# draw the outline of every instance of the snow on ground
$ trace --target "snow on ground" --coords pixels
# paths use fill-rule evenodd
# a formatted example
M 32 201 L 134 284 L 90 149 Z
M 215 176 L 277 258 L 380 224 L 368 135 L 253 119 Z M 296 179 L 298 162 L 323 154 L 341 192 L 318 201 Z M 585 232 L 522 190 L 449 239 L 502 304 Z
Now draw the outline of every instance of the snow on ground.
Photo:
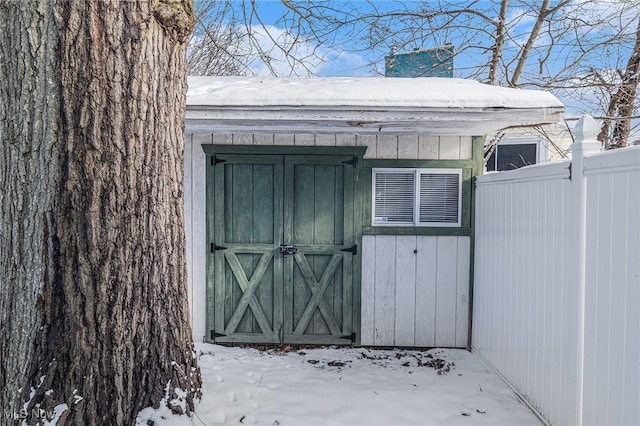
M 159 421 L 158 425 L 265 425 L 269 426 L 320 425 L 541 425 L 540 421 L 494 373 L 474 354 L 463 350 L 437 349 L 426 351 L 390 350 L 373 350 L 362 348 L 297 349 L 286 351 L 261 351 L 251 348 L 230 348 L 217 345 L 199 344 L 197 348 L 203 379 L 203 397 L 196 407 L 196 415 L 191 420 L 185 416 L 171 416 Z

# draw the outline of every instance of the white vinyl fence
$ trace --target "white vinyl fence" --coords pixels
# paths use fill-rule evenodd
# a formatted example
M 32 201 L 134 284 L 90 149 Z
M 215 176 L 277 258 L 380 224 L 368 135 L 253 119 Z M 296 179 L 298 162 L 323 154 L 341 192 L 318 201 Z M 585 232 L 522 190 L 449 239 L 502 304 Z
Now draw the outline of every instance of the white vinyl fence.
M 477 181 L 476 227 L 472 347 L 483 357 L 552 425 L 640 425 L 640 146 L 601 153 L 584 154 L 600 149 L 594 137 L 598 129 L 593 119 L 585 115 L 578 124 L 572 161 L 532 166 L 517 170 L 481 176 Z

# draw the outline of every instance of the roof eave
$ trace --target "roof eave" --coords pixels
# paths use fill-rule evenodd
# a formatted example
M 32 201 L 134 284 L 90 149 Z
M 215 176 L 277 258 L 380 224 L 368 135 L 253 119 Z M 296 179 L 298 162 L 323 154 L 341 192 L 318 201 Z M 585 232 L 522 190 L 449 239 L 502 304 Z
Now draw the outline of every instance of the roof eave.
M 478 108 L 458 108 L 366 107 L 358 108 L 345 106 L 332 108 L 307 106 L 270 106 L 256 107 L 196 105 L 188 105 L 186 113 L 186 133 L 328 133 L 332 134 L 349 133 L 365 134 L 370 133 L 456 135 L 484 135 L 507 127 L 520 126 L 531 126 L 562 121 L 564 108 L 560 107 L 520 108 L 488 107 Z

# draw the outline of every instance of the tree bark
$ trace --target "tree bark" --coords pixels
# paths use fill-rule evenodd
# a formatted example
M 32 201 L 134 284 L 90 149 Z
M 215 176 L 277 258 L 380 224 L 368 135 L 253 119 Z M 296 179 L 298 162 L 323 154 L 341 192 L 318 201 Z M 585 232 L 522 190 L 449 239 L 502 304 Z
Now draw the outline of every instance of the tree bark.
M 607 117 L 619 118 L 613 124 L 613 128 L 610 135 L 610 131 L 612 124 L 612 120 L 604 119 L 598 139 L 605 144 L 605 149 L 610 149 L 623 147 L 627 145 L 627 141 L 631 128 L 631 117 L 633 112 L 637 94 L 637 89 L 640 82 L 640 19 L 636 32 L 636 37 L 635 44 L 630 55 L 624 72 L 621 73 L 621 82 L 616 91 L 611 97 L 607 111 Z
M 506 21 L 509 3 L 509 0 L 501 0 L 499 15 L 496 27 L 496 32 L 495 43 L 492 49 L 493 53 L 490 63 L 488 83 L 489 84 L 495 85 L 497 81 L 497 73 L 502 57 L 506 31 Z
M 0 283 L 2 290 L 0 297 L 0 394 L 3 420 L 28 413 L 27 424 L 38 423 L 37 413 L 56 412 L 59 424 L 133 424 L 140 409 L 167 403 L 175 412 L 190 411 L 201 387 L 188 317 L 183 209 L 183 126 L 186 86 L 186 41 L 193 24 L 191 0 L 108 1 L 96 0 L 1 2 L 0 6 L 0 69 L 4 77 L 0 83 Z

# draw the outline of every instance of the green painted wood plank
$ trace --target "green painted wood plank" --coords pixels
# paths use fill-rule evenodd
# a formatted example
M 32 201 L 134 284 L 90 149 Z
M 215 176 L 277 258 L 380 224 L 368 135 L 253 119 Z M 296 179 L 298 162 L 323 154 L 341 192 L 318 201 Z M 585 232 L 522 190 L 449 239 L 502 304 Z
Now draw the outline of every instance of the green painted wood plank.
M 253 166 L 253 206 L 252 210 L 253 234 L 253 244 L 274 243 L 274 178 L 274 164 L 259 164 Z M 264 274 L 259 285 L 256 296 L 260 302 L 271 325 L 273 322 L 273 307 L 274 303 L 273 294 L 274 279 L 273 272 L 269 271 L 272 273 Z M 261 256 L 252 255 L 255 266 L 261 260 Z
M 243 293 L 241 298 L 236 305 L 235 311 L 227 325 L 224 333 L 234 333 L 239 326 L 246 310 L 249 305 L 254 317 L 257 321 L 259 325 L 261 334 L 273 334 L 273 330 L 269 321 L 259 301 L 253 296 L 256 290 L 273 257 L 272 253 L 263 255 L 251 279 L 249 280 L 237 256 L 232 253 L 226 252 L 225 257 Z M 254 333 L 259 331 L 252 330 Z
M 273 329 L 280 337 L 284 332 L 283 328 L 284 314 L 284 258 L 280 253 L 278 247 L 283 244 L 284 232 L 284 159 L 280 158 L 278 163 L 274 164 L 273 185 L 274 189 L 273 194 L 273 240 L 275 248 L 275 253 L 273 263 Z
M 214 223 L 212 238 L 209 240 L 210 244 L 223 244 L 225 239 L 225 177 L 225 168 L 222 163 L 217 166 L 208 166 L 208 172 L 214 176 L 213 181 L 214 190 L 213 209 L 213 217 L 209 221 Z M 224 254 L 219 250 L 208 256 L 214 258 L 214 279 L 211 284 L 214 289 L 214 296 L 212 312 L 214 316 L 213 323 L 209 330 L 223 330 L 225 327 L 226 289 L 226 285 Z M 206 337 L 210 338 L 209 332 Z
M 468 227 L 467 228 L 455 227 L 393 227 L 379 226 L 373 227 L 375 226 L 362 226 L 362 235 L 425 235 L 444 236 L 448 235 L 453 236 L 467 236 L 471 235 L 472 229 Z
M 462 195 L 461 218 L 461 226 L 467 228 L 471 228 L 471 222 L 472 202 L 473 204 L 472 195 L 472 169 L 462 169 Z
M 315 166 L 311 164 L 297 164 L 301 160 L 301 156 L 287 156 L 284 161 L 293 168 L 292 220 L 293 238 L 292 242 L 297 245 L 304 244 L 315 245 L 314 237 L 315 221 Z M 296 328 L 312 294 L 306 285 L 306 278 L 301 270 L 294 265 L 293 281 L 287 284 L 292 286 L 293 319 L 292 326 Z M 308 333 L 314 333 L 313 324 L 309 324 Z
M 362 166 L 363 169 L 370 168 L 400 168 L 404 167 L 409 168 L 452 168 L 456 169 L 469 168 L 474 168 L 474 160 L 408 160 L 386 159 L 364 159 Z
M 342 346 L 347 345 L 351 345 L 351 341 L 348 339 L 344 339 L 340 336 L 328 335 L 310 335 L 306 334 L 298 335 L 289 335 L 285 334 L 283 337 L 283 342 L 288 344 L 311 345 L 338 345 Z
M 221 167 L 224 171 L 224 179 L 222 185 L 224 186 L 223 195 L 224 219 L 224 228 L 223 235 L 220 239 L 220 246 L 233 241 L 233 224 L 234 212 L 233 185 L 234 165 L 222 163 L 219 163 L 216 168 Z M 225 328 L 227 323 L 234 311 L 235 306 L 234 299 L 234 280 L 233 275 L 224 258 L 224 253 L 221 253 L 222 259 L 220 264 L 224 269 L 222 276 L 224 280 L 219 283 L 224 286 L 223 295 L 223 299 L 219 302 L 223 305 L 224 318 L 222 330 Z M 216 327 L 217 331 L 220 328 Z
M 278 344 L 282 341 L 279 335 L 274 333 L 270 335 L 262 334 L 237 333 L 231 335 L 219 337 L 218 336 L 215 340 L 216 343 L 241 344 Z
M 313 227 L 313 243 L 319 245 L 334 244 L 336 231 L 335 217 L 336 213 L 335 193 L 336 189 L 336 165 L 314 165 L 313 169 L 314 177 L 314 210 L 312 219 Z M 316 277 L 320 277 L 328 266 L 331 259 L 329 256 L 309 256 L 309 260 Z M 329 330 L 324 316 L 316 309 L 313 315 L 312 333 L 317 334 L 327 334 Z M 333 276 L 323 295 L 327 298 L 333 317 L 333 305 L 336 282 L 336 278 Z M 343 223 L 340 222 L 339 227 L 342 234 Z
M 356 147 L 352 146 L 336 147 L 308 146 L 249 146 L 227 145 L 201 145 L 206 154 L 227 154 L 225 153 L 256 155 L 254 154 L 265 155 L 304 155 L 319 156 L 326 155 L 330 156 L 341 155 L 354 155 L 362 157 L 366 151 L 366 147 Z
M 293 241 L 293 228 L 294 188 L 294 165 L 286 163 L 286 156 L 283 163 L 283 184 L 282 182 L 283 194 L 282 203 L 283 205 L 282 244 L 291 244 Z M 293 329 L 294 317 L 294 308 L 293 304 L 294 298 L 294 290 L 293 286 L 294 280 L 294 262 L 293 257 L 289 256 L 285 258 L 281 256 L 283 272 L 282 275 L 283 295 L 282 302 L 283 321 L 282 326 L 283 330 L 282 334 L 291 334 Z
M 227 219 L 232 223 L 231 230 L 230 242 L 239 243 L 254 243 L 253 232 L 253 165 L 244 163 L 239 164 L 233 164 L 233 180 L 231 197 L 233 201 L 233 209 L 232 216 Z M 241 319 L 237 329 L 238 332 L 247 332 L 254 333 L 259 332 L 254 316 L 255 312 L 245 311 L 245 315 Z M 234 284 L 232 284 L 233 298 L 233 307 L 234 315 L 244 291 L 242 287 L 243 283 L 239 282 L 237 274 L 230 262 L 228 262 L 234 275 Z M 245 274 L 249 276 L 253 273 L 254 265 L 253 256 L 248 254 L 238 254 L 237 258 Z
M 353 265 L 354 267 L 354 256 L 350 253 L 344 251 L 342 277 L 342 292 L 340 305 L 335 308 L 341 310 L 343 335 L 347 335 L 354 331 L 353 324 L 353 319 L 354 311 L 360 307 L 355 305 L 353 296 L 354 284 Z M 344 177 L 343 182 L 343 203 L 342 201 L 343 209 L 344 225 L 343 238 L 345 245 L 352 246 L 356 244 L 355 231 L 355 215 L 354 168 L 346 166 L 343 170 Z
M 362 168 L 358 168 L 354 170 L 354 177 L 353 181 L 354 189 L 354 241 L 360 249 L 359 254 L 353 257 L 354 262 L 353 267 L 352 282 L 353 312 L 352 310 L 353 326 L 353 330 L 356 334 L 356 340 L 354 344 L 359 346 L 361 343 L 361 304 L 362 292 L 361 285 L 362 263 L 362 233 L 363 219 L 366 214 L 368 196 L 371 194 L 371 188 L 365 193 L 367 185 L 371 185 L 371 169 L 367 169 L 368 173 Z M 369 209 L 372 204 L 368 203 Z
M 257 254 L 261 254 L 266 253 L 272 251 L 274 247 L 278 247 L 280 245 L 272 244 L 250 244 L 228 243 L 225 242 L 223 247 L 230 251 L 232 251 L 235 253 Z
M 294 257 L 306 281 L 306 284 L 311 291 L 312 295 L 303 312 L 293 334 L 302 334 L 311 320 L 316 308 L 319 308 L 332 334 L 337 335 L 342 333 L 336 322 L 330 307 L 324 295 L 327 288 L 329 286 L 338 266 L 341 262 L 343 256 L 337 255 L 333 255 L 319 282 L 317 281 L 305 256 L 300 253 L 296 253 Z
M 276 164 L 282 161 L 282 156 L 280 155 L 259 154 L 247 155 L 228 154 L 220 153 L 213 154 L 216 161 L 220 161 L 229 164 L 258 165 L 271 165 Z
M 334 233 L 333 244 L 342 244 L 345 240 L 345 229 L 349 220 L 348 214 L 345 211 L 345 169 L 353 171 L 354 166 L 341 164 L 333 166 L 334 172 L 333 192 L 334 204 L 333 216 L 334 228 Z M 340 272 L 334 275 L 332 286 L 329 289 L 331 297 L 330 301 L 333 314 L 339 326 L 343 329 L 344 317 L 344 313 L 343 309 L 344 305 L 343 296 L 345 285 L 343 272 L 346 265 L 342 264 L 343 265 Z

